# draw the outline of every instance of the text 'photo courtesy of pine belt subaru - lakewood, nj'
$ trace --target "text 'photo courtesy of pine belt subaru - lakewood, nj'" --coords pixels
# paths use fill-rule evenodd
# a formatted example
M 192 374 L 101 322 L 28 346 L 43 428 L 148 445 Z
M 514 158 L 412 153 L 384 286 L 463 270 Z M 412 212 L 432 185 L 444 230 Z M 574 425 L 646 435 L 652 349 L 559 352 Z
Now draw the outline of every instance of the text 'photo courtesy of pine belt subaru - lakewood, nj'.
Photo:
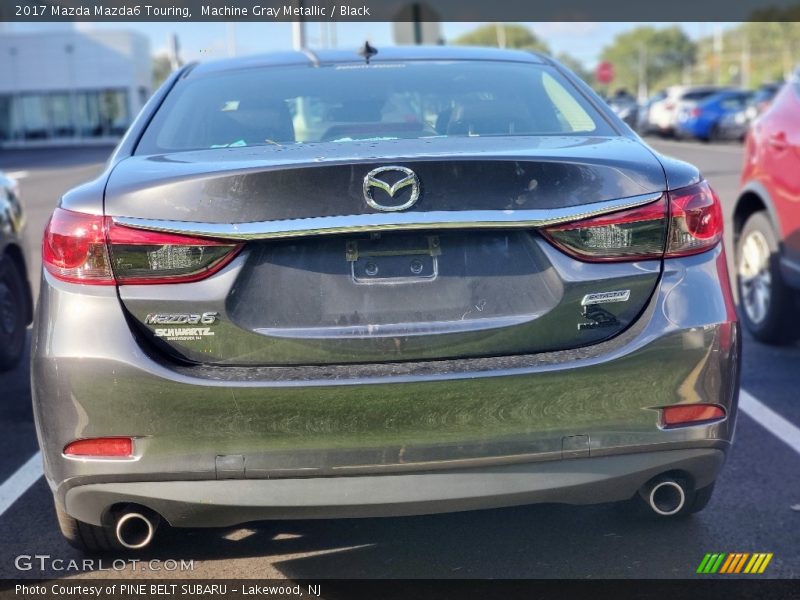
M 367 45 L 360 51 L 296 52 L 190 65 L 173 74 L 141 112 L 99 178 L 65 193 L 44 234 L 42 283 L 33 340 L 32 381 L 38 433 L 62 531 L 72 543 L 87 550 L 145 547 L 161 527 L 216 527 L 268 519 L 397 516 L 546 502 L 584 504 L 624 501 L 657 518 L 686 516 L 705 507 L 731 444 L 737 410 L 740 334 L 727 273 L 720 202 L 695 167 L 655 154 L 573 73 L 546 57 L 519 51 L 437 48 L 373 49 Z

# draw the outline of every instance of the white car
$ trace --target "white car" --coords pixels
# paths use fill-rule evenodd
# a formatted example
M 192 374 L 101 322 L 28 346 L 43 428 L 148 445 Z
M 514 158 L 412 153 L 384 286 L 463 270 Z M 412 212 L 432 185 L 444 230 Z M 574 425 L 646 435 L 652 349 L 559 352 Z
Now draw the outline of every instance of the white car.
M 681 110 L 688 108 L 692 105 L 721 90 L 718 86 L 706 86 L 671 86 L 666 89 L 664 98 L 655 102 L 650 106 L 649 115 L 650 128 L 663 134 L 673 135 L 678 116 Z

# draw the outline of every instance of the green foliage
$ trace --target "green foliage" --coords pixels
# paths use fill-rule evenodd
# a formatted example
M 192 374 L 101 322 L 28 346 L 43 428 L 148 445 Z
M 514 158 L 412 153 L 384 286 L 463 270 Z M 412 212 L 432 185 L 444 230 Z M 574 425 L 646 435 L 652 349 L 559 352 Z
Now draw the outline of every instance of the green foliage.
M 615 70 L 615 77 L 611 87 L 638 90 L 640 67 L 644 67 L 645 82 L 650 90 L 669 85 L 679 83 L 685 70 L 691 67 L 695 60 L 697 47 L 679 26 L 657 29 L 650 26 L 640 26 L 616 36 L 613 42 L 604 48 L 601 54 L 601 59 L 612 63 Z
M 779 81 L 789 74 L 800 59 L 800 22 L 747 22 L 725 30 L 720 42 L 715 43 L 713 35 L 698 41 L 698 59 L 693 75 L 693 80 L 704 82 L 718 82 L 724 85 L 740 85 L 753 88 L 763 83 Z
M 594 82 L 593 72 L 585 68 L 582 62 L 567 53 L 560 53 L 555 58 L 579 77 L 592 86 Z
M 542 41 L 527 27 L 517 24 L 503 24 L 499 23 L 484 25 L 455 39 L 453 43 L 459 45 L 483 46 L 498 47 L 501 39 L 505 35 L 505 48 L 530 50 L 549 53 L 549 47 Z M 502 31 L 497 30 L 502 27 Z

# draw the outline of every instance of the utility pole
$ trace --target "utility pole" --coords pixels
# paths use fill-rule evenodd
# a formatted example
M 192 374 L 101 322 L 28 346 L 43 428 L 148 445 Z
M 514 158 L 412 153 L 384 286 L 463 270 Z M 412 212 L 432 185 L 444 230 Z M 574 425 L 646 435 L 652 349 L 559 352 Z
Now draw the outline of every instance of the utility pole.
M 717 25 L 714 30 L 714 39 L 713 43 L 714 47 L 715 63 L 715 83 L 720 86 L 721 82 L 722 63 L 723 41 L 722 29 L 720 25 Z
M 741 56 L 741 64 L 740 68 L 741 72 L 740 79 L 740 84 L 742 88 L 749 88 L 750 84 L 750 43 L 749 38 L 745 32 L 745 36 L 743 40 Z
M 227 54 L 229 57 L 233 57 L 237 55 L 237 45 L 235 23 L 233 22 L 226 22 L 227 44 Z
M 168 43 L 168 53 L 171 69 L 174 71 L 181 67 L 183 63 L 180 57 L 180 43 L 177 34 L 173 33 L 169 36 Z
M 506 38 L 506 32 L 504 24 L 497 22 L 496 25 L 496 32 L 497 42 L 498 48 L 506 48 L 507 41 Z
M 331 48 L 338 48 L 337 31 L 337 26 L 335 21 L 332 21 L 328 24 L 330 29 L 329 42 Z
M 301 15 L 297 20 L 292 22 L 292 33 L 293 49 L 298 50 L 303 50 L 306 46 L 305 21 Z M 296 4 L 297 8 L 302 9 L 303 7 L 303 0 L 296 0 Z
M 646 78 L 647 51 L 645 45 L 641 44 L 639 47 L 638 60 L 638 87 L 637 94 L 639 102 L 644 102 L 648 97 L 648 88 Z

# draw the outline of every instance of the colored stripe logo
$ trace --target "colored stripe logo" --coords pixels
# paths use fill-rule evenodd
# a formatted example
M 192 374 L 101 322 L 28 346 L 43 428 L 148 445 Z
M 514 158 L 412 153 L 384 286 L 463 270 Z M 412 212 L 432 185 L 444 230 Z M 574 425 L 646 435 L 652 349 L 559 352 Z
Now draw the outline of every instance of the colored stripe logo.
M 707 553 L 696 570 L 697 574 L 762 574 L 773 557 L 773 553 Z

